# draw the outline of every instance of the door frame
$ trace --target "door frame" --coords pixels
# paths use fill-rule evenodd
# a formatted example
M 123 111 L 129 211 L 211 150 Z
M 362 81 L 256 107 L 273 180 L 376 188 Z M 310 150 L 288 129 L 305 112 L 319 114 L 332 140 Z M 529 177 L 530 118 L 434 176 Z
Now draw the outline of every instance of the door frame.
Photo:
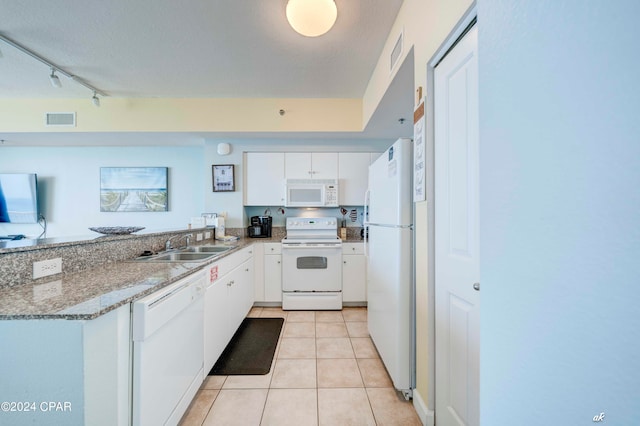
M 435 270 L 437 266 L 435 260 L 435 208 L 434 204 L 435 198 L 435 160 L 434 95 L 435 90 L 434 77 L 435 68 L 464 35 L 473 24 L 477 25 L 477 7 L 476 0 L 474 0 L 467 10 L 456 24 L 432 57 L 427 63 L 427 82 L 425 106 L 425 118 L 426 168 L 427 174 L 426 178 L 427 222 L 427 237 L 428 291 L 429 298 L 427 302 L 429 323 L 428 328 L 428 393 L 426 402 L 430 413 L 429 424 L 434 425 L 435 397 L 435 373 L 436 369 L 435 362 L 435 332 L 436 328 L 435 319 Z

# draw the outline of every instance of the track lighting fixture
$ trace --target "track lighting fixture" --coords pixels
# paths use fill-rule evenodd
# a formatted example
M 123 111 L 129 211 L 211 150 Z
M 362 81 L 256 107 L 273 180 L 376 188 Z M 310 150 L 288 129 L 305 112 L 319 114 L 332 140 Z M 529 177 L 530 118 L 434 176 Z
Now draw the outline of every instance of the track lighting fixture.
M 55 69 L 53 68 L 51 68 L 51 73 L 49 77 L 51 83 L 53 87 L 60 88 L 62 85 L 60 80 L 58 76 L 56 75 L 55 74 Z
M 97 93 L 94 91 L 93 95 L 92 100 L 93 105 L 97 107 L 100 107 L 100 100 L 97 96 Z
M 1 41 L 11 46 L 44 64 L 51 69 L 51 73 L 49 77 L 51 84 L 55 87 L 61 87 L 61 83 L 57 74 L 55 73 L 61 74 L 70 79 L 90 90 L 93 92 L 93 96 L 92 100 L 95 106 L 99 106 L 100 102 L 96 95 L 105 96 L 108 95 L 84 81 L 83 79 L 68 72 L 21 45 L 1 34 L 0 35 L 0 41 Z

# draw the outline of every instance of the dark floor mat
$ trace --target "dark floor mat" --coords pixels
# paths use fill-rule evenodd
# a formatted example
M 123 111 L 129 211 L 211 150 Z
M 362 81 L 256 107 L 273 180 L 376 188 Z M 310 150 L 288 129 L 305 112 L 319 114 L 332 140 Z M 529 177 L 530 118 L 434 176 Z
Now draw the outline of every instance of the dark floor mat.
M 245 318 L 229 343 L 208 375 L 263 375 L 269 373 L 284 320 L 283 318 Z

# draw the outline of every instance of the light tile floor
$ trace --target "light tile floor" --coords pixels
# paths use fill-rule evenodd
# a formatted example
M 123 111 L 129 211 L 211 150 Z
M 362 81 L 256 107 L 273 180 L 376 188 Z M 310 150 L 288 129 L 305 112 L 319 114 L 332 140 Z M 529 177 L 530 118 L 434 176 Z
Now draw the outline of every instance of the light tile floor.
M 368 334 L 366 319 L 366 308 L 346 308 L 341 311 L 284 311 L 279 308 L 255 308 L 249 313 L 249 317 L 284 317 L 285 321 L 271 370 L 268 374 L 257 376 L 208 376 L 181 421 L 182 426 L 202 425 L 241 426 L 262 425 L 295 426 L 314 425 L 397 425 L 408 426 L 421 424 L 411 402 L 406 401 L 396 392 Z

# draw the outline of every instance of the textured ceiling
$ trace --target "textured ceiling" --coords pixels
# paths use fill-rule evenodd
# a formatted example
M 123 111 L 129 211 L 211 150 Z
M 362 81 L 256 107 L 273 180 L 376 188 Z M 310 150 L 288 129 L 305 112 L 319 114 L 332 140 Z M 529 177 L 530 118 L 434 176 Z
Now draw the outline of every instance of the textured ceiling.
M 362 96 L 403 0 L 336 0 L 339 12 L 335 27 L 324 36 L 309 39 L 294 32 L 288 24 L 285 15 L 286 0 L 195 0 L 182 2 L 174 0 L 120 0 L 98 1 L 75 0 L 33 1 L 0 0 L 0 33 L 26 47 L 113 97 L 233 97 L 358 98 Z M 47 78 L 49 71 L 46 66 L 1 42 L 0 73 L 0 97 L 68 98 L 89 96 L 86 89 L 63 77 L 61 89 L 52 88 Z
M 285 15 L 286 0 L 111 0 L 105 1 L 89 0 L 22 1 L 0 0 L 0 33 L 84 80 L 112 97 L 177 98 L 362 98 L 403 0 L 337 0 L 338 18 L 332 30 L 321 37 L 309 38 L 299 35 L 288 25 Z M 412 136 L 413 88 L 413 54 L 398 72 L 363 132 L 345 134 L 336 132 L 247 134 L 227 134 L 209 133 L 172 135 L 165 143 L 192 143 L 203 138 L 235 138 L 250 137 L 312 139 L 392 139 Z M 87 98 L 92 95 L 89 90 L 60 75 L 62 88 L 51 87 L 48 77 L 50 71 L 46 66 L 0 41 L 0 98 Z M 83 144 L 85 136 L 67 133 L 56 139 L 51 133 L 0 134 L 10 144 Z M 144 135 L 130 136 L 127 143 L 148 143 Z M 410 118 L 402 126 L 398 122 L 398 118 Z

